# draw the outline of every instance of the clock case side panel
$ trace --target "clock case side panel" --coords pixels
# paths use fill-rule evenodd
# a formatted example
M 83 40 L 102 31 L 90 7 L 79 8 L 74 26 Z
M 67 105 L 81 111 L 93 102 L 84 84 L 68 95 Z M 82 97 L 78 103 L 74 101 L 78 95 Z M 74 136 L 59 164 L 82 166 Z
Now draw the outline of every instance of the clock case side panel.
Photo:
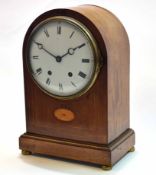
M 108 114 L 108 130 L 109 136 L 108 134 L 109 141 L 107 142 L 110 142 L 124 132 L 129 129 L 130 125 L 129 106 L 129 75 L 130 69 L 129 71 L 130 61 L 130 49 L 128 36 L 126 31 L 124 27 L 120 21 L 111 13 L 106 10 L 104 10 L 101 8 L 99 9 L 100 15 L 102 12 L 108 15 L 107 16 L 103 22 L 105 23 L 106 27 L 104 34 L 107 49 L 108 59 Z M 108 30 L 110 32 L 105 32 Z
M 113 101 L 116 95 L 116 86 L 119 90 L 121 86 L 116 80 L 112 86 L 111 82 L 115 76 L 116 70 L 118 74 L 119 81 L 122 76 L 116 69 L 120 67 L 123 62 L 122 58 L 120 63 L 118 56 L 124 56 L 117 53 L 115 58 L 113 55 L 113 50 L 117 51 L 111 37 L 111 42 L 109 39 L 112 30 L 106 22 L 106 20 L 103 24 L 102 19 L 112 15 L 105 10 L 104 15 L 99 7 L 93 6 L 83 6 L 78 6 L 80 7 L 73 8 L 75 11 L 68 9 L 58 9 L 47 12 L 42 16 L 45 20 L 48 16 L 63 15 L 80 19 L 82 23 L 89 25 L 90 29 L 93 33 L 96 39 L 101 52 L 103 64 L 97 80 L 93 87 L 84 95 L 77 99 L 68 101 L 59 101 L 52 98 L 37 88 L 36 84 L 33 82 L 26 65 L 25 50 L 23 49 L 25 88 L 26 111 L 27 129 L 27 133 L 22 135 L 20 138 L 20 149 L 32 153 L 36 153 L 60 157 L 103 165 L 111 167 L 113 165 L 119 160 L 131 149 L 134 144 L 134 134 L 133 130 L 129 129 L 129 118 L 128 112 L 129 108 L 125 111 L 123 117 L 119 115 L 122 110 L 123 104 L 119 107 L 115 105 L 118 100 L 122 104 L 124 100 L 120 98 L 121 92 L 119 92 L 117 100 Z M 90 105 L 85 112 L 88 112 L 88 116 L 84 116 L 88 122 L 90 117 L 95 117 L 95 123 L 90 122 L 94 129 L 89 132 L 91 133 L 79 132 L 72 132 L 57 121 L 52 120 L 58 124 L 58 128 L 52 127 L 48 128 L 37 128 L 36 123 L 44 122 L 41 124 L 46 126 L 49 121 L 45 124 L 43 123 L 49 118 L 45 115 L 50 115 L 51 111 L 50 107 L 58 107 L 58 105 L 69 107 L 73 110 L 75 105 L 78 109 L 77 111 L 81 116 L 83 112 L 78 110 L 84 108 L 78 103 L 82 100 L 84 103 L 88 104 L 92 103 L 94 107 Z M 42 19 L 39 16 L 31 26 L 25 38 L 29 36 L 31 29 Z M 46 110 L 44 110 L 42 105 L 47 106 Z M 63 131 L 56 132 L 60 127 Z M 126 121 L 126 125 L 122 121 L 122 119 Z M 66 126 L 74 125 L 74 122 Z M 110 31 L 106 31 L 108 26 Z M 23 47 L 27 47 L 25 42 Z M 130 98 L 126 94 L 126 99 Z M 125 126 L 120 128 L 120 124 Z M 126 56 L 126 65 L 127 63 L 127 54 Z M 110 20 L 115 17 L 111 16 Z M 111 73 L 111 69 L 115 70 Z M 127 78 L 127 73 L 124 77 Z M 40 98 L 42 100 L 39 104 Z M 118 59 L 115 62 L 114 59 Z M 116 63 L 118 65 L 112 65 Z M 99 131 L 98 128 L 102 128 Z
M 32 23 L 27 32 L 25 38 L 23 48 L 23 56 L 25 88 L 25 97 L 26 113 L 26 117 L 27 133 L 31 133 L 60 138 L 88 142 L 90 143 L 107 144 L 107 129 L 108 131 L 107 124 L 107 68 L 106 51 L 104 43 L 102 38 L 97 29 L 91 21 L 87 18 L 79 13 L 69 9 L 55 9 L 45 13 L 40 16 Z M 97 43 L 100 48 L 102 57 L 101 62 L 102 66 L 98 77 L 95 83 L 91 89 L 87 93 L 77 99 L 65 100 L 66 101 L 55 99 L 51 97 L 42 91 L 41 91 L 33 80 L 28 70 L 26 59 L 26 49 L 24 49 L 28 47 L 28 41 L 30 33 L 37 24 L 46 19 L 55 16 L 60 16 L 73 17 L 89 28 L 89 29 L 95 38 Z M 80 120 L 78 122 L 74 121 L 67 123 L 62 123 L 56 119 L 53 115 L 53 111 L 58 108 L 66 108 L 71 110 L 75 112 L 78 116 Z M 86 108 L 83 104 L 85 104 Z
M 103 8 L 97 6 L 91 5 L 85 5 L 73 8 L 87 17 L 89 17 L 96 26 L 100 32 L 102 36 L 105 43 L 107 54 L 107 76 L 108 108 L 108 114 L 107 118 L 108 122 L 108 143 L 109 143 L 119 136 L 128 129 L 130 124 L 129 119 L 129 71 L 130 53 L 129 40 L 125 29 L 122 24 L 117 17 L 107 10 Z

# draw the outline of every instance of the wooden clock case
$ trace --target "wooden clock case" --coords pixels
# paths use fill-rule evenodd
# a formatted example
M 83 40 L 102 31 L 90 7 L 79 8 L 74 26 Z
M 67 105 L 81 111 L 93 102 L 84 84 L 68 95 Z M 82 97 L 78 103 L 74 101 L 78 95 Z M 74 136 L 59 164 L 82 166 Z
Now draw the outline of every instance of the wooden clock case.
M 84 5 L 73 8 L 65 9 L 55 9 L 47 12 L 38 17 L 30 26 L 26 34 L 23 47 L 23 61 L 24 71 L 25 93 L 26 117 L 26 133 L 19 138 L 19 146 L 23 153 L 23 154 L 34 153 L 59 157 L 102 165 L 105 167 L 110 167 L 116 163 L 120 159 L 130 150 L 132 150 L 135 143 L 135 135 L 133 130 L 129 128 L 130 123 L 129 118 L 129 43 L 127 34 L 123 26 L 115 16 L 107 10 L 100 7 L 89 5 Z M 101 62 L 102 66 L 100 72 L 96 81 L 92 88 L 85 94 L 78 98 L 67 100 L 59 100 L 52 97 L 42 91 L 34 82 L 28 70 L 26 59 L 27 45 L 30 34 L 35 26 L 43 20 L 53 16 L 64 16 L 71 17 L 81 22 L 90 30 L 97 42 L 101 55 Z M 59 108 L 70 109 L 75 115 L 75 119 L 69 122 L 64 122 L 57 119 L 54 115 L 54 111 Z

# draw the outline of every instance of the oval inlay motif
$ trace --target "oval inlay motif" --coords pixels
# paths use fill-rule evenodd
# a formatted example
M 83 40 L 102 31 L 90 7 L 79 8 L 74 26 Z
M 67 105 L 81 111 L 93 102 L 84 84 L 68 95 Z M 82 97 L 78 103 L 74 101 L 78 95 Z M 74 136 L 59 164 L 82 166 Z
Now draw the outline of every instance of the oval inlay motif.
M 70 110 L 69 109 L 59 108 L 60 109 L 56 109 L 54 112 L 54 115 L 58 120 L 65 121 L 65 122 L 72 121 L 75 117 L 74 113 Z

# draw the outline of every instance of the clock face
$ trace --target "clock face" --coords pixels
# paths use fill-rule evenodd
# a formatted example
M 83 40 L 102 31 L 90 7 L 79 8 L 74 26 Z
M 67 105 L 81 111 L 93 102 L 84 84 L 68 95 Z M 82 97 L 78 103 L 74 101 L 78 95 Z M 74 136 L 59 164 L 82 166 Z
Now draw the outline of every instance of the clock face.
M 37 25 L 30 35 L 28 46 L 28 57 L 27 55 L 28 62 L 28 66 L 32 74 L 33 78 L 40 88 L 45 91 L 49 94 L 55 97 L 67 97 L 79 96 L 88 90 L 94 82 L 97 75 L 99 65 L 98 64 L 98 57 L 96 45 L 94 39 L 88 30 L 81 24 L 74 20 L 70 18 L 60 17 L 54 17 L 56 18 L 51 18 Z

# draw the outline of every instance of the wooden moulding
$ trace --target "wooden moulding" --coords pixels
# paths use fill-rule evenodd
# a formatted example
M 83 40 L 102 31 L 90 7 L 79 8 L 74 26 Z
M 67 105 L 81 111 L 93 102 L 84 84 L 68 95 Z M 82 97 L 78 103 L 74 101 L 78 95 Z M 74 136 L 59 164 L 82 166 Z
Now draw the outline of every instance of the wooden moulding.
M 21 150 L 23 150 L 23 154 L 36 153 L 92 163 L 111 167 L 113 165 L 125 155 L 128 151 L 132 149 L 135 143 L 135 135 L 133 130 L 128 128 L 130 127 L 129 116 L 129 43 L 127 34 L 121 22 L 111 13 L 105 9 L 95 6 L 86 5 L 73 8 L 65 9 L 55 9 L 47 12 L 36 18 L 29 28 L 24 39 L 23 50 L 23 63 L 24 71 L 26 118 L 26 133 L 21 136 L 19 144 Z M 80 97 L 66 101 L 55 99 L 40 90 L 32 78 L 27 65 L 27 58 L 29 43 L 29 38 L 34 28 L 41 22 L 55 16 L 64 16 L 73 18 L 87 27 L 95 38 L 98 47 L 101 55 L 101 70 L 95 83 L 90 90 Z M 64 116 L 59 110 L 59 116 L 57 109 L 66 109 L 65 114 L 69 114 Z
M 28 133 L 23 134 L 20 138 L 19 141 L 19 146 L 23 151 L 27 151 L 33 154 L 40 154 L 53 156 L 57 156 L 57 157 L 87 162 L 99 165 L 103 165 L 111 167 L 112 166 L 119 160 L 133 147 L 135 141 L 134 131 L 131 129 L 129 129 L 126 131 L 116 139 L 114 141 L 107 145 L 94 144 L 83 142 L 77 142 L 72 140 L 68 140 L 55 138 L 44 136 Z

